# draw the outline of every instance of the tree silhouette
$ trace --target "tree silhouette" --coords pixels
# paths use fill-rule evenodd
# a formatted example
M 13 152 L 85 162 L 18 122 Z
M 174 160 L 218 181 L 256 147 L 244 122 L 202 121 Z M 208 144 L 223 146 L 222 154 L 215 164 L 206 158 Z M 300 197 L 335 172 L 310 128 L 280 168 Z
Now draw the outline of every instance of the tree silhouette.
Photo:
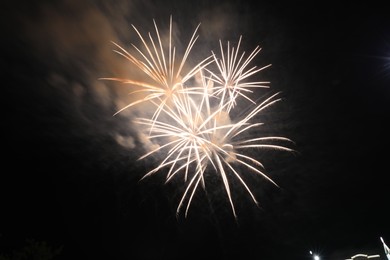
M 33 239 L 27 239 L 26 242 L 27 244 L 23 247 L 21 249 L 15 250 L 9 255 L 4 254 L 0 254 L 0 260 L 55 260 L 58 255 L 62 252 L 63 246 L 58 246 L 60 247 L 54 248 L 49 245 L 44 241 L 36 241 Z

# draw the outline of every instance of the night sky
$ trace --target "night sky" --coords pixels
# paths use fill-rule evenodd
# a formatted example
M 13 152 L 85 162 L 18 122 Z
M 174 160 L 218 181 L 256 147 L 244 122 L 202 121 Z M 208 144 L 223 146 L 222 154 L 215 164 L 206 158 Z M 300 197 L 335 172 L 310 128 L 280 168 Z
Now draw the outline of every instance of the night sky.
M 186 258 L 289 259 L 313 259 L 310 250 L 320 255 L 321 259 L 342 260 L 357 254 L 379 254 L 386 260 L 380 236 L 390 245 L 389 196 L 390 43 L 390 17 L 387 6 L 370 1 L 343 3 L 339 1 L 316 2 L 296 2 L 258 1 L 252 5 L 247 1 L 91 1 L 57 0 L 53 1 L 11 1 L 2 4 L 1 24 L 2 120 L 2 171 L 0 179 L 0 254 L 10 256 L 25 246 L 27 240 L 44 241 L 53 248 L 64 247 L 56 259 L 182 259 Z M 198 39 L 190 55 L 190 62 L 219 51 L 219 40 L 236 43 L 242 34 L 241 50 L 249 54 L 258 44 L 262 49 L 251 63 L 259 67 L 273 64 L 255 77 L 270 82 L 270 89 L 255 91 L 259 99 L 280 91 L 283 100 L 262 113 L 265 133 L 291 138 L 295 153 L 276 151 L 252 151 L 264 164 L 266 173 L 277 183 L 279 187 L 254 174 L 248 179 L 259 204 L 258 208 L 238 182 L 232 183 L 232 195 L 236 206 L 237 220 L 233 216 L 221 179 L 213 172 L 208 173 L 206 191 L 199 189 L 186 218 L 182 210 L 177 217 L 176 208 L 186 187 L 180 178 L 164 185 L 166 170 L 139 181 L 156 163 L 155 158 L 136 160 L 147 151 L 131 119 L 143 111 L 139 108 L 114 116 L 115 112 L 129 102 L 128 87 L 120 83 L 98 80 L 104 77 L 130 77 L 136 69 L 130 62 L 114 52 L 113 40 L 131 51 L 131 43 L 137 44 L 138 38 L 131 25 L 135 26 L 144 34 L 154 32 L 153 18 L 162 31 L 168 28 L 170 14 L 174 22 L 178 51 L 183 50 L 199 22 Z M 242 112 L 249 107 L 238 106 Z

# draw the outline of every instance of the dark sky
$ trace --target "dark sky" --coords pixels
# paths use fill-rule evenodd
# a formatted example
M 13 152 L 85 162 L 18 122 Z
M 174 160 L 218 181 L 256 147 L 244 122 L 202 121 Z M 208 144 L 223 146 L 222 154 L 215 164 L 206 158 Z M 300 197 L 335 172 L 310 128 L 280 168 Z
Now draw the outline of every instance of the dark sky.
M 380 236 L 390 243 L 388 179 L 390 99 L 390 18 L 387 6 L 369 1 L 342 3 L 335 1 L 309 3 L 296 1 L 283 2 L 265 1 L 254 4 L 238 1 L 85 1 L 60 0 L 54 1 L 21 1 L 3 4 L 1 22 L 2 120 L 2 173 L 0 179 L 0 243 L 1 253 L 8 255 L 24 246 L 27 239 L 43 241 L 54 247 L 64 246 L 58 259 L 181 259 L 189 257 L 222 259 L 228 257 L 240 259 L 311 259 L 310 250 L 321 255 L 321 259 L 342 260 L 359 253 L 378 254 L 385 259 Z M 234 220 L 221 180 L 210 173 L 206 192 L 198 190 L 186 219 L 182 212 L 176 217 L 176 208 L 185 187 L 180 179 L 164 185 L 165 169 L 140 182 L 139 179 L 156 163 L 151 159 L 136 161 L 145 151 L 146 144 L 137 138 L 139 129 L 129 120 L 143 111 L 138 109 L 113 117 L 114 112 L 128 102 L 128 90 L 122 84 L 98 80 L 103 77 L 134 75 L 132 65 L 122 57 L 113 52 L 112 40 L 128 47 L 139 39 L 130 25 L 134 24 L 143 33 L 153 30 L 153 18 L 161 28 L 168 28 L 170 14 L 175 22 L 174 38 L 178 41 L 178 51 L 187 43 L 197 25 L 201 24 L 190 62 L 219 49 L 218 40 L 235 42 L 242 35 L 242 50 L 249 54 L 258 44 L 262 49 L 252 62 L 257 66 L 273 65 L 259 74 L 271 85 L 265 93 L 281 92 L 282 101 L 267 111 L 264 117 L 267 132 L 292 138 L 296 153 L 276 152 L 258 152 L 259 159 L 264 163 L 267 174 L 278 184 L 279 188 L 255 175 L 250 184 L 259 202 L 258 208 L 241 186 L 231 184 L 238 217 Z

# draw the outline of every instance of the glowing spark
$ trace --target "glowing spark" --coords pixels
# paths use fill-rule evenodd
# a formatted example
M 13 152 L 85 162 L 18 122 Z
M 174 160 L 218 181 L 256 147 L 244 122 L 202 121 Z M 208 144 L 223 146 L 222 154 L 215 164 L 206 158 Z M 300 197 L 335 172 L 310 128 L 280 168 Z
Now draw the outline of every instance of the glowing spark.
M 165 50 L 166 46 L 162 43 L 159 31 L 154 21 L 157 43 L 149 32 L 150 45 L 133 25 L 141 40 L 146 52 L 133 45 L 134 49 L 142 56 L 143 62 L 116 44 L 120 51 L 116 51 L 142 70 L 154 83 L 137 82 L 131 79 L 103 78 L 131 84 L 140 87 L 139 92 L 144 92 L 146 96 L 133 102 L 119 110 L 116 114 L 139 103 L 147 102 L 155 108 L 155 112 L 151 118 L 139 117 L 134 120 L 142 129 L 147 130 L 149 140 L 158 145 L 155 149 L 149 151 L 139 158 L 141 160 L 154 154 L 162 154 L 163 158 L 157 166 L 145 174 L 143 179 L 166 168 L 169 169 L 165 180 L 168 182 L 177 176 L 182 175 L 186 186 L 177 208 L 177 215 L 186 203 L 185 215 L 186 217 L 196 191 L 200 185 L 205 189 L 206 183 L 204 172 L 212 171 L 220 175 L 234 216 L 237 217 L 230 185 L 229 177 L 233 176 L 242 184 L 256 205 L 259 204 L 245 180 L 245 175 L 252 173 L 260 175 L 277 186 L 275 182 L 263 172 L 264 168 L 259 160 L 246 154 L 249 149 L 274 149 L 292 152 L 290 148 L 276 144 L 271 144 L 270 141 L 287 142 L 293 142 L 289 139 L 284 137 L 248 137 L 250 132 L 262 126 L 260 122 L 252 123 L 253 119 L 267 108 L 280 100 L 277 93 L 257 105 L 249 96 L 252 92 L 251 88 L 265 87 L 266 82 L 252 81 L 248 79 L 268 66 L 260 68 L 254 67 L 247 69 L 248 65 L 259 52 L 260 48 L 256 47 L 246 59 L 244 52 L 239 56 L 240 38 L 236 49 L 229 44 L 225 52 L 220 40 L 221 60 L 214 54 L 203 60 L 188 72 L 183 74 L 183 67 L 197 38 L 196 33 L 197 27 L 190 41 L 179 66 L 175 65 L 176 54 L 175 49 L 172 45 L 172 17 L 170 21 L 168 55 Z M 253 104 L 254 108 L 240 119 L 232 121 L 229 112 L 233 109 L 240 98 Z M 237 167 L 243 167 L 249 170 L 244 172 L 239 171 Z M 217 73 L 211 69 L 212 64 L 216 65 Z M 193 78 L 195 83 L 186 85 Z

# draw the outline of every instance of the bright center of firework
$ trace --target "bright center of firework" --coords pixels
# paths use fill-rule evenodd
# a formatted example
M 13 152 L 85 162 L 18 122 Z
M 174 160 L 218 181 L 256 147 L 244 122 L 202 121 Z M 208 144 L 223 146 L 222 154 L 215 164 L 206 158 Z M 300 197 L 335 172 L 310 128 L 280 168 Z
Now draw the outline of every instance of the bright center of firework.
M 257 204 L 255 197 L 245 180 L 246 175 L 252 173 L 260 175 L 276 185 L 278 185 L 263 172 L 263 164 L 257 159 L 246 154 L 250 149 L 274 149 L 288 151 L 293 149 L 272 142 L 291 142 L 289 138 L 272 136 L 252 136 L 263 123 L 253 121 L 263 110 L 280 100 L 277 93 L 257 104 L 250 96 L 255 88 L 268 88 L 267 81 L 253 81 L 249 79 L 270 65 L 260 68 L 248 66 L 261 49 L 257 47 L 246 57 L 245 52 L 239 53 L 241 36 L 236 47 L 231 47 L 228 41 L 226 50 L 220 40 L 220 55 L 211 52 L 210 56 L 202 60 L 189 70 L 185 70 L 185 64 L 198 37 L 196 35 L 199 25 L 195 30 L 184 53 L 178 56 L 172 40 L 172 19 L 171 17 L 168 44 L 163 43 L 155 21 L 155 38 L 150 32 L 146 38 L 133 26 L 143 45 L 142 49 L 133 45 L 135 52 L 141 55 L 142 61 L 115 43 L 117 52 L 141 70 L 149 80 L 156 84 L 150 84 L 130 79 L 103 78 L 129 84 L 131 88 L 135 88 L 134 92 L 144 93 L 143 97 L 120 109 L 116 114 L 141 103 L 147 104 L 155 110 L 151 117 L 139 117 L 135 121 L 156 147 L 139 158 L 143 159 L 153 154 L 163 155 L 159 165 L 145 174 L 144 178 L 165 169 L 168 171 L 166 181 L 170 181 L 174 177 L 182 176 L 186 187 L 177 208 L 177 214 L 186 203 L 186 216 L 195 192 L 200 186 L 205 188 L 205 171 L 212 171 L 220 176 L 234 216 L 236 215 L 229 178 L 237 178 L 247 191 L 252 200 Z M 246 107 L 253 106 L 243 117 L 232 120 L 230 112 L 236 107 L 237 102 L 242 102 Z M 240 172 L 237 166 L 244 167 L 250 171 Z

